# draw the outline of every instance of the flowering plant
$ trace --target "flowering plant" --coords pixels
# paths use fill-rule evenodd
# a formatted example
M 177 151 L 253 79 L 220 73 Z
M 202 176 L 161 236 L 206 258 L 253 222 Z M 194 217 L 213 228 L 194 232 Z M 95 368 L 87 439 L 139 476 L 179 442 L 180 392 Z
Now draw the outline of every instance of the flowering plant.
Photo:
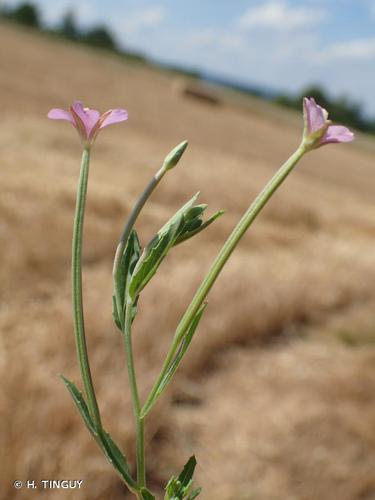
M 132 344 L 132 324 L 137 314 L 137 305 L 142 292 L 158 270 L 161 263 L 173 247 L 193 237 L 213 223 L 223 212 L 219 211 L 204 221 L 203 217 L 207 206 L 203 204 L 196 204 L 198 195 L 194 196 L 170 218 L 149 243 L 142 248 L 135 227 L 136 221 L 149 197 L 166 173 L 175 167 L 181 158 L 187 146 L 187 141 L 182 142 L 170 152 L 137 201 L 127 220 L 115 254 L 113 270 L 113 319 L 123 338 L 127 361 L 127 367 L 136 431 L 136 457 L 137 477 L 133 477 L 130 467 L 124 454 L 103 427 L 98 403 L 91 374 L 85 334 L 82 293 L 82 259 L 83 227 L 91 149 L 100 130 L 106 126 L 128 120 L 127 110 L 119 109 L 110 110 L 101 115 L 98 111 L 84 107 L 80 102 L 75 102 L 68 111 L 53 108 L 48 115 L 51 119 L 69 121 L 77 130 L 84 145 L 78 186 L 72 245 L 72 292 L 75 334 L 78 360 L 84 388 L 84 396 L 72 382 L 62 377 L 83 420 L 96 442 L 129 489 L 138 499 L 151 500 L 156 496 L 147 488 L 144 434 L 146 419 L 172 379 L 190 345 L 206 307 L 206 297 L 233 251 L 247 230 L 274 193 L 306 153 L 327 144 L 353 141 L 353 133 L 343 126 L 333 125 L 328 119 L 328 113 L 311 98 L 305 98 L 303 103 L 305 125 L 301 144 L 276 173 L 248 208 L 222 247 L 178 324 L 170 347 L 159 375 L 145 401 L 141 402 L 139 395 Z M 193 488 L 193 478 L 196 462 L 194 455 L 188 461 L 178 477 L 172 477 L 166 486 L 165 500 L 194 500 L 202 490 Z

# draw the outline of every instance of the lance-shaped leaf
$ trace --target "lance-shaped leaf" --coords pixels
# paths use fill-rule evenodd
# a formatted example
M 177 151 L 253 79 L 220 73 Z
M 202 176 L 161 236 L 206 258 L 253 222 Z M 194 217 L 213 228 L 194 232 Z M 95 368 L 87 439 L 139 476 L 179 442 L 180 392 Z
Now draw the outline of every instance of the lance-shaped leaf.
M 201 493 L 202 489 L 203 488 L 199 487 L 192 491 L 187 498 L 187 500 L 193 500 Z
M 224 212 L 218 212 L 204 223 L 202 217 L 207 205 L 204 204 L 193 206 L 199 194 L 198 192 L 182 207 L 174 214 L 171 218 L 159 231 L 146 247 L 135 267 L 128 290 L 130 298 L 133 302 L 139 294 L 154 275 L 163 260 L 171 248 L 175 245 L 189 238 L 198 233 L 210 224 Z
M 176 240 L 175 245 L 179 244 L 188 239 L 199 233 L 210 225 L 218 218 L 225 213 L 223 210 L 220 210 L 214 214 L 208 219 L 204 222 L 202 218 L 203 212 L 207 206 L 205 205 L 201 205 L 198 207 L 204 207 L 200 214 L 195 215 L 195 217 L 189 220 L 186 220 L 184 225 L 180 233 L 178 238 Z
M 199 309 L 193 319 L 186 333 L 181 341 L 180 345 L 176 354 L 163 377 L 153 393 L 152 397 L 146 400 L 141 412 L 141 417 L 144 418 L 154 406 L 164 390 L 174 375 L 178 367 L 190 344 L 206 307 L 208 303 L 204 303 Z
M 155 500 L 155 496 L 147 489 L 143 487 L 142 487 L 140 491 L 143 500 Z
M 183 469 L 178 478 L 174 477 L 171 478 L 166 487 L 166 491 L 165 500 L 192 500 L 198 496 L 201 491 L 201 487 L 192 491 L 191 490 L 193 482 L 193 476 L 195 469 L 196 465 L 196 461 L 195 456 L 192 456 L 185 465 Z
M 129 290 L 129 296 L 133 303 L 139 294 L 155 274 L 158 268 L 170 249 L 173 245 L 180 227 L 182 218 L 180 217 L 174 220 L 166 231 L 156 236 L 145 249 L 135 269 L 130 281 Z
M 114 280 L 114 284 L 115 288 L 113 298 L 113 318 L 117 326 L 122 329 L 125 313 L 126 291 L 132 274 L 141 254 L 141 249 L 137 233 L 134 229 L 133 229 L 129 237 L 118 267 Z
M 133 302 L 139 294 L 155 274 L 158 268 L 170 249 L 174 244 L 179 235 L 184 223 L 184 215 L 193 205 L 199 193 L 198 193 L 179 210 L 172 217 L 158 232 L 146 247 L 136 265 L 129 285 L 129 296 Z
M 109 462 L 112 464 L 124 481 L 132 491 L 135 491 L 139 488 L 137 484 L 134 480 L 131 475 L 130 469 L 125 456 L 111 437 L 105 430 L 100 430 L 99 436 L 101 443 L 102 447 Z
M 86 403 L 84 399 L 82 394 L 75 385 L 75 384 L 70 381 L 63 376 L 61 376 L 64 383 L 70 393 L 75 404 L 86 426 L 90 432 L 96 440 L 98 437 L 98 433 L 93 423 Z
M 62 376 L 63 381 L 71 395 L 76 406 L 88 429 L 106 456 L 108 460 L 114 467 L 127 485 L 131 491 L 136 491 L 139 487 L 132 477 L 126 458 L 108 433 L 103 429 L 97 429 L 92 420 L 86 403 L 81 392 L 78 389 L 71 381 Z
M 157 234 L 162 233 L 168 229 L 169 225 L 175 221 L 177 219 L 184 215 L 192 208 L 200 193 L 201 192 L 197 192 L 190 200 L 179 209 L 159 231 Z
M 197 464 L 195 456 L 193 454 L 193 456 L 189 458 L 178 478 L 181 483 L 182 487 L 187 487 L 190 483 L 193 477 L 194 472 Z

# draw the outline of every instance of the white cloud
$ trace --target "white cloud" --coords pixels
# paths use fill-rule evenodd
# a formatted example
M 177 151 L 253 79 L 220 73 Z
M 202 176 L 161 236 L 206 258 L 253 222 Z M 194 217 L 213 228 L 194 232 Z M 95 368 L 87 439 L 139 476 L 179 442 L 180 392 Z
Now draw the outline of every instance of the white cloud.
M 321 56 L 324 61 L 329 60 L 335 60 L 339 59 L 344 60 L 373 60 L 375 57 L 375 37 L 370 38 L 353 40 L 346 42 L 336 43 L 325 49 Z
M 370 15 L 375 18 L 375 0 L 369 0 L 368 3 L 368 7 Z
M 146 28 L 152 28 L 160 26 L 166 18 L 166 13 L 165 9 L 161 6 L 153 5 L 145 8 L 128 13 L 121 23 L 121 27 L 118 23 L 118 26 L 123 29 L 121 30 L 128 34 L 134 34 Z
M 236 51 L 246 49 L 246 41 L 244 37 L 232 30 L 216 30 L 212 28 L 207 28 L 199 31 L 195 31 L 185 34 L 185 45 L 194 49 L 206 50 L 224 49 L 230 51 Z
M 53 2 L 45 0 L 39 0 L 38 4 L 40 5 L 43 16 L 43 18 L 48 25 L 53 25 L 59 22 L 68 11 L 72 11 L 80 24 L 88 25 L 98 21 L 98 17 L 95 8 L 89 0 L 82 0 L 79 2 L 75 2 L 71 0 L 61 0 L 58 2 Z
M 304 6 L 293 6 L 282 0 L 272 0 L 248 9 L 238 20 L 238 27 L 245 30 L 249 30 L 254 28 L 273 29 L 283 31 L 287 31 L 314 25 L 321 21 L 326 16 L 326 12 L 321 8 L 315 8 Z

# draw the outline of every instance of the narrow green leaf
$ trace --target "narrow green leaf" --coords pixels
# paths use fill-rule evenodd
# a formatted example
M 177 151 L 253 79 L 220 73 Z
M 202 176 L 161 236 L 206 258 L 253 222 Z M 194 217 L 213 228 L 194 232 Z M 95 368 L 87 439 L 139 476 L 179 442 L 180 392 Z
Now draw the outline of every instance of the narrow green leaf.
M 197 464 L 195 456 L 194 455 L 190 457 L 188 461 L 185 465 L 183 469 L 178 478 L 182 485 L 182 487 L 187 487 L 192 480 L 195 469 Z
M 61 378 L 68 389 L 78 410 L 90 432 L 99 445 L 109 461 L 115 468 L 128 486 L 133 491 L 137 489 L 138 485 L 131 476 L 130 470 L 125 457 L 111 437 L 104 429 L 96 429 L 89 413 L 87 405 L 82 394 L 74 384 L 63 376 Z
M 112 297 L 112 314 L 113 320 L 117 327 L 121 330 L 122 330 L 121 322 L 119 317 L 117 305 L 116 300 L 116 298 L 114 294 Z
M 143 499 L 146 500 L 155 500 L 155 496 L 147 489 L 143 487 L 142 487 L 140 491 Z
M 166 230 L 157 234 L 145 249 L 135 268 L 134 272 L 131 278 L 129 286 L 129 296 L 134 301 L 135 299 L 150 280 L 155 274 L 158 268 L 171 247 L 172 247 L 177 236 L 180 226 L 181 226 L 182 216 L 173 219 L 173 220 Z
M 115 276 L 115 291 L 114 295 L 115 299 L 114 306 L 117 312 L 117 316 L 113 315 L 116 324 L 120 323 L 119 329 L 123 323 L 125 304 L 125 300 L 126 290 L 135 267 L 140 257 L 141 249 L 138 237 L 137 232 L 133 229 L 129 236 L 128 240 L 119 264 L 117 272 Z
M 176 371 L 180 363 L 190 344 L 206 307 L 208 303 L 204 303 L 200 308 L 193 319 L 186 334 L 185 335 L 182 340 L 179 348 L 176 355 L 168 369 L 168 370 L 158 386 L 154 397 L 149 401 L 147 401 L 141 412 L 141 418 L 145 417 L 153 407 L 172 378 Z
M 136 490 L 138 487 L 137 483 L 133 479 L 125 456 L 111 437 L 104 429 L 99 432 L 99 438 L 103 446 L 106 455 L 109 461 L 115 468 L 126 483 L 131 489 Z
M 166 491 L 165 500 L 192 500 L 198 496 L 201 491 L 201 488 L 195 489 L 194 491 L 190 491 L 192 487 L 193 481 L 193 477 L 196 466 L 196 461 L 195 456 L 192 456 L 185 465 L 183 469 L 178 478 L 173 476 L 169 481 L 165 489 Z
M 194 206 L 193 206 L 185 212 L 184 217 L 185 221 L 188 222 L 200 217 L 206 209 L 209 206 L 206 204 L 202 204 Z
M 178 495 L 181 488 L 181 484 L 175 476 L 172 476 L 168 482 L 166 488 L 165 487 L 166 494 L 164 500 L 178 500 Z
M 77 408 L 88 429 L 92 435 L 96 438 L 98 437 L 98 433 L 91 418 L 87 405 L 84 399 L 82 394 L 75 385 L 75 384 L 70 381 L 61 375 L 62 380 L 70 393 Z
M 203 204 L 193 206 L 199 194 L 197 192 L 184 206 L 180 208 L 158 232 L 145 248 L 134 269 L 128 289 L 129 297 L 133 302 L 154 275 L 171 247 L 184 240 L 189 238 L 212 223 L 223 212 L 218 212 L 203 224 L 202 216 L 208 205 Z
M 200 487 L 196 489 L 191 492 L 188 497 L 187 500 L 193 500 L 201 493 L 202 489 L 201 487 Z
M 200 193 L 198 191 L 190 200 L 179 209 L 163 227 L 159 230 L 158 234 L 165 232 L 171 223 L 172 223 L 177 219 L 184 215 L 194 204 L 198 197 Z
M 204 222 L 201 220 L 195 220 L 186 225 L 185 231 L 182 231 L 178 238 L 176 240 L 175 245 L 177 245 L 199 233 L 210 225 L 218 218 L 225 213 L 224 210 L 220 210 L 217 212 Z

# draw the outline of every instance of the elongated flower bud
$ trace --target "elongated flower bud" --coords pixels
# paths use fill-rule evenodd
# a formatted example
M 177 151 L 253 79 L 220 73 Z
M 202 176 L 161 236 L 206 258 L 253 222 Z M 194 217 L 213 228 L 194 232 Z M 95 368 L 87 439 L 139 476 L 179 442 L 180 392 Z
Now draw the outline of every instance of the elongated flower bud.
M 188 145 L 188 141 L 185 140 L 178 145 L 173 149 L 171 151 L 165 158 L 164 162 L 163 163 L 163 170 L 167 171 L 175 167 L 181 158 Z

